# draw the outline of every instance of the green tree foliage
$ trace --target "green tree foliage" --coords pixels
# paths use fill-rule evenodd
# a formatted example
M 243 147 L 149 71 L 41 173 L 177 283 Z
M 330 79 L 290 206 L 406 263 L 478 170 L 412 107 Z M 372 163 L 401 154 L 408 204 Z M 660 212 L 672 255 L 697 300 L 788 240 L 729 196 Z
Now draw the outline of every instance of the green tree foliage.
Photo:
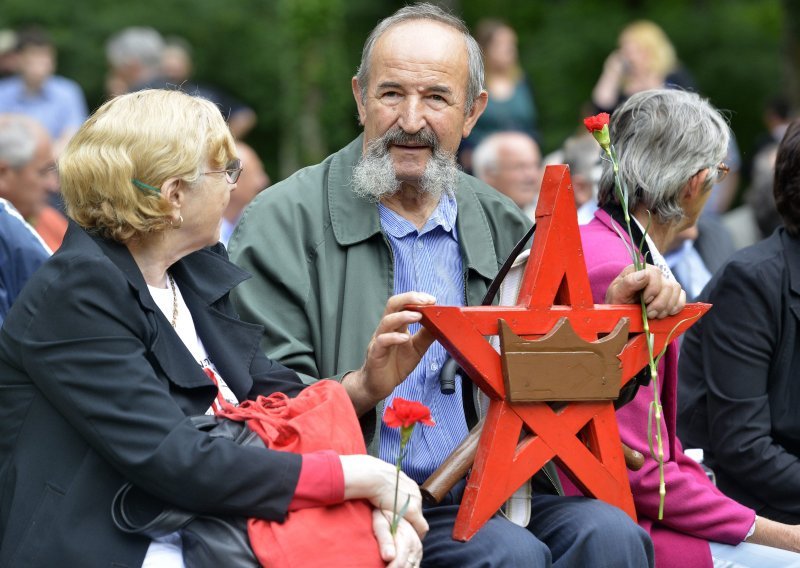
M 317 161 L 352 138 L 359 130 L 349 82 L 357 67 L 364 39 L 376 22 L 405 3 L 392 0 L 142 0 L 133 3 L 116 0 L 3 0 L 0 28 L 36 23 L 50 30 L 59 48 L 59 72 L 78 81 L 84 87 L 91 108 L 105 100 L 105 41 L 115 32 L 128 25 L 151 25 L 166 35 L 184 36 L 195 48 L 195 78 L 225 88 L 254 108 L 260 121 L 247 139 L 264 158 L 273 179 L 280 179 L 300 167 Z M 580 123 L 582 104 L 587 101 L 607 55 L 615 46 L 618 33 L 626 23 L 639 18 L 651 19 L 663 27 L 676 46 L 679 57 L 694 76 L 701 92 L 720 108 L 726 109 L 746 159 L 755 136 L 762 130 L 761 113 L 764 102 L 775 93 L 795 95 L 799 51 L 795 37 L 783 31 L 797 29 L 800 12 L 792 3 L 778 0 L 676 0 L 669 2 L 638 0 L 561 0 L 556 2 L 504 0 L 444 0 L 440 2 L 463 16 L 471 27 L 482 17 L 505 18 L 519 33 L 521 62 L 534 87 L 540 114 L 545 151 L 554 150 Z

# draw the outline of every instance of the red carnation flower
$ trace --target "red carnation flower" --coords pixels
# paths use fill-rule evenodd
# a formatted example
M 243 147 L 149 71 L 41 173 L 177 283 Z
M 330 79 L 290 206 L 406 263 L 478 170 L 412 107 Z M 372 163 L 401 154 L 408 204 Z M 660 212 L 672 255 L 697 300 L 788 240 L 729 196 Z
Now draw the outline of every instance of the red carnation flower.
M 422 403 L 415 401 L 411 401 L 398 397 L 393 399 L 392 405 L 386 408 L 383 419 L 386 425 L 392 428 L 402 427 L 405 428 L 411 427 L 418 423 L 428 426 L 434 426 L 435 424 L 431 417 L 430 409 Z
M 584 119 L 584 124 L 586 127 L 592 134 L 604 150 L 609 151 L 610 145 L 609 128 L 608 128 L 610 117 L 608 113 L 601 113 Z
M 591 132 L 599 131 L 603 129 L 603 127 L 609 124 L 610 118 L 609 113 L 600 113 L 590 117 L 585 118 L 584 123 L 587 129 Z
M 395 397 L 391 406 L 386 407 L 383 420 L 386 425 L 391 428 L 400 428 L 400 449 L 395 464 L 397 473 L 392 520 L 390 526 L 391 535 L 395 536 L 400 518 L 408 506 L 408 499 L 402 511 L 398 513 L 398 498 L 399 476 L 403 459 L 406 453 L 406 447 L 416 424 L 420 423 L 427 426 L 434 426 L 435 424 L 431 417 L 430 409 L 420 402 L 407 400 L 399 397 Z

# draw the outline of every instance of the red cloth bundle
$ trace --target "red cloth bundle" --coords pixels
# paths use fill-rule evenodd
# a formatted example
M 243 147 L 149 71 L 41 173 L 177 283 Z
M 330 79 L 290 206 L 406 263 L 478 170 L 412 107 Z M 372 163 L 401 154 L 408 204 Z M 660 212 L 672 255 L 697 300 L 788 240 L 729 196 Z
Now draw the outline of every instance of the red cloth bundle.
M 290 512 L 283 523 L 252 518 L 248 522 L 248 532 L 252 548 L 261 564 L 266 567 L 294 568 L 316 566 L 365 568 L 385 567 L 372 528 L 372 506 L 363 499 L 330 506 L 304 509 Z M 278 392 L 268 397 L 259 396 L 255 401 L 245 401 L 237 407 L 227 406 L 219 415 L 238 421 L 246 421 L 249 428 L 256 432 L 270 449 L 300 453 L 307 453 L 322 450 L 333 450 L 341 455 L 364 454 L 366 449 L 357 417 L 345 389 L 336 381 L 322 380 L 307 388 L 294 399 Z

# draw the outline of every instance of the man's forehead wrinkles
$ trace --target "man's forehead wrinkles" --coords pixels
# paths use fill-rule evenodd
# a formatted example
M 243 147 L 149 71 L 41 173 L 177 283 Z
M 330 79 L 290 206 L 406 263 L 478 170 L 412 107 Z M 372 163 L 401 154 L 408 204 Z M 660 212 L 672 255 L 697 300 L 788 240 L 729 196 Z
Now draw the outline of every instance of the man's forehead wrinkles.
M 457 84 L 462 82 L 452 74 L 452 68 L 443 65 L 427 64 L 410 64 L 406 62 L 397 62 L 391 64 L 387 63 L 376 69 L 375 78 L 377 88 L 388 87 L 403 88 L 417 90 L 434 90 L 441 93 L 446 92 L 453 92 L 457 90 Z
M 408 88 L 412 90 L 421 92 L 426 91 L 437 93 L 448 94 L 452 93 L 453 89 L 448 85 L 440 83 L 426 83 L 420 84 L 416 82 L 412 85 L 407 85 L 398 81 L 387 80 L 377 83 L 377 89 L 399 89 Z

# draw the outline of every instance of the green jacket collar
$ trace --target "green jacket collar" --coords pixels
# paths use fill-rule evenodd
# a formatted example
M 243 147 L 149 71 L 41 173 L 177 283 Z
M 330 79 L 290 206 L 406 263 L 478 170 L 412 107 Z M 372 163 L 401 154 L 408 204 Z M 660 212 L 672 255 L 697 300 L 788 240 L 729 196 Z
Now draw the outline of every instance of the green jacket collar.
M 358 197 L 352 191 L 352 171 L 362 153 L 363 143 L 363 135 L 359 135 L 355 140 L 329 158 L 330 164 L 326 188 L 333 232 L 338 243 L 342 246 L 350 246 L 368 239 L 382 232 L 378 211 L 376 205 Z M 456 200 L 458 209 L 457 220 L 457 232 L 463 255 L 464 267 L 475 271 L 487 279 L 493 279 L 498 269 L 498 261 L 487 219 L 479 202 L 475 189 L 479 182 L 472 176 L 459 172 Z

